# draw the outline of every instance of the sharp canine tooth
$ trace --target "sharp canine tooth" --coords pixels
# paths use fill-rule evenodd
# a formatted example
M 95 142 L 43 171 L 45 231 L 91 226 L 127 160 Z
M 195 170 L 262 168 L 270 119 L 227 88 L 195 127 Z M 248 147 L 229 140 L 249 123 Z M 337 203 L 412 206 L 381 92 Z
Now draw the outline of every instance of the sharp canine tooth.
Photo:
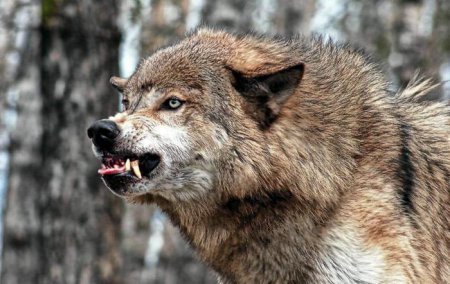
M 130 161 L 131 160 L 127 159 L 125 165 L 125 167 L 126 171 L 130 171 Z
M 131 168 L 132 168 L 135 175 L 140 179 L 142 178 L 142 177 L 139 167 L 138 160 L 136 160 L 131 162 Z

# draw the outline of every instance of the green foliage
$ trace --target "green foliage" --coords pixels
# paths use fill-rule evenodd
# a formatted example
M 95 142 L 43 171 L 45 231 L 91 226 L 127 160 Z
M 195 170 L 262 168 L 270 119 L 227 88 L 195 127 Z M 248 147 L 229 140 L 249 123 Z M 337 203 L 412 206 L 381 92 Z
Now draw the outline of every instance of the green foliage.
M 383 57 L 381 58 L 386 58 L 389 56 L 391 48 L 391 44 L 388 38 L 387 34 L 378 34 L 375 40 L 374 41 L 376 46 L 376 50 L 379 56 Z
M 62 0 L 42 0 L 41 8 L 42 10 L 42 22 L 45 24 L 47 24 L 55 13 L 56 9 L 57 11 L 57 6 L 61 4 Z
M 450 52 L 450 35 L 449 31 L 450 21 L 450 9 L 445 9 L 450 5 L 443 3 L 441 9 L 436 10 L 435 22 L 434 24 L 437 29 L 437 32 L 440 39 L 440 46 L 444 52 Z
M 131 10 L 131 18 L 130 20 L 134 23 L 138 23 L 136 22 L 140 21 L 141 12 L 143 8 L 143 6 L 141 0 L 134 0 L 134 2 L 133 6 Z

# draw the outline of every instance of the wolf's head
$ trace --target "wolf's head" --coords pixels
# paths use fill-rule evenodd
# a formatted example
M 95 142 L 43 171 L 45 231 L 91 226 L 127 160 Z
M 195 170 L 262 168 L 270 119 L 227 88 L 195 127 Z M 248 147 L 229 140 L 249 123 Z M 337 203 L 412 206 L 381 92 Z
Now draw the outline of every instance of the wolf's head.
M 217 184 L 227 180 L 244 184 L 264 177 L 270 167 L 270 150 L 266 146 L 264 134 L 281 113 L 282 107 L 288 100 L 301 80 L 304 68 L 302 63 L 287 57 L 289 47 L 277 42 L 269 44 L 220 32 L 203 29 L 174 46 L 160 50 L 140 63 L 133 75 L 128 79 L 112 77 L 111 82 L 123 95 L 123 111 L 110 118 L 97 121 L 88 130 L 88 135 L 92 139 L 94 152 L 102 161 L 103 165 L 99 172 L 107 186 L 116 194 L 130 198 L 148 195 L 158 195 L 172 199 L 184 199 L 206 194 L 217 188 Z

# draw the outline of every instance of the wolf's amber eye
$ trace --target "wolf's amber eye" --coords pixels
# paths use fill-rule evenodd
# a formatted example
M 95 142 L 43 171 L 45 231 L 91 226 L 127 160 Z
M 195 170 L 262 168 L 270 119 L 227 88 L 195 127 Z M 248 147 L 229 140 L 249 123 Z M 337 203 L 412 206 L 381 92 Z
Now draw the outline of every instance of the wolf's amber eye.
M 174 110 L 179 108 L 184 102 L 180 100 L 177 98 L 170 98 L 164 102 L 161 106 L 161 109 L 170 110 Z
M 123 107 L 126 111 L 129 107 L 129 100 L 127 99 L 122 99 L 122 100 L 121 102 Z

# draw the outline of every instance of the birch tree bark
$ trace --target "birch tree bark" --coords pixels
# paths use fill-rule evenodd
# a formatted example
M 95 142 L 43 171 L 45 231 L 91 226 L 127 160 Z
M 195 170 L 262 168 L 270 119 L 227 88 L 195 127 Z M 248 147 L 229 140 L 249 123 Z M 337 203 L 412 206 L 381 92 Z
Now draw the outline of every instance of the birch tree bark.
M 90 123 L 115 111 L 117 106 L 113 91 L 108 83 L 109 75 L 117 73 L 118 52 L 120 37 L 115 21 L 118 11 L 116 1 L 34 1 L 40 20 L 38 24 L 28 27 L 27 48 L 21 56 L 21 71 L 16 81 L 19 94 L 17 113 L 18 117 L 17 126 L 12 135 L 11 163 L 6 211 L 4 220 L 5 225 L 2 278 L 2 283 L 122 283 L 120 267 L 120 226 L 123 208 L 122 201 L 116 198 L 105 189 L 96 173 L 97 164 L 90 150 L 90 143 L 86 137 L 85 130 Z
M 1 283 L 33 283 L 40 273 L 39 269 L 41 257 L 38 251 L 40 244 L 40 228 L 38 200 L 39 196 L 37 189 L 40 180 L 38 172 L 41 166 L 40 159 L 40 146 L 38 142 L 42 134 L 41 115 L 42 98 L 40 96 L 40 76 L 39 71 L 40 37 L 39 33 L 40 17 L 40 2 L 34 1 L 11 1 L 9 8 L 3 7 L 8 14 L 3 14 L 4 33 L 6 42 L 4 52 L 6 60 L 4 62 L 2 79 L 5 92 L 2 117 L 4 127 L 5 146 L 9 147 L 10 173 L 3 220 L 2 268 Z M 12 127 L 14 123 L 16 127 L 10 134 L 6 126 Z M 7 122 L 7 120 L 14 120 L 14 111 L 18 112 L 16 121 Z M 21 44 L 15 44 L 19 37 L 23 38 Z M 28 18 L 28 21 L 17 21 L 18 18 Z

